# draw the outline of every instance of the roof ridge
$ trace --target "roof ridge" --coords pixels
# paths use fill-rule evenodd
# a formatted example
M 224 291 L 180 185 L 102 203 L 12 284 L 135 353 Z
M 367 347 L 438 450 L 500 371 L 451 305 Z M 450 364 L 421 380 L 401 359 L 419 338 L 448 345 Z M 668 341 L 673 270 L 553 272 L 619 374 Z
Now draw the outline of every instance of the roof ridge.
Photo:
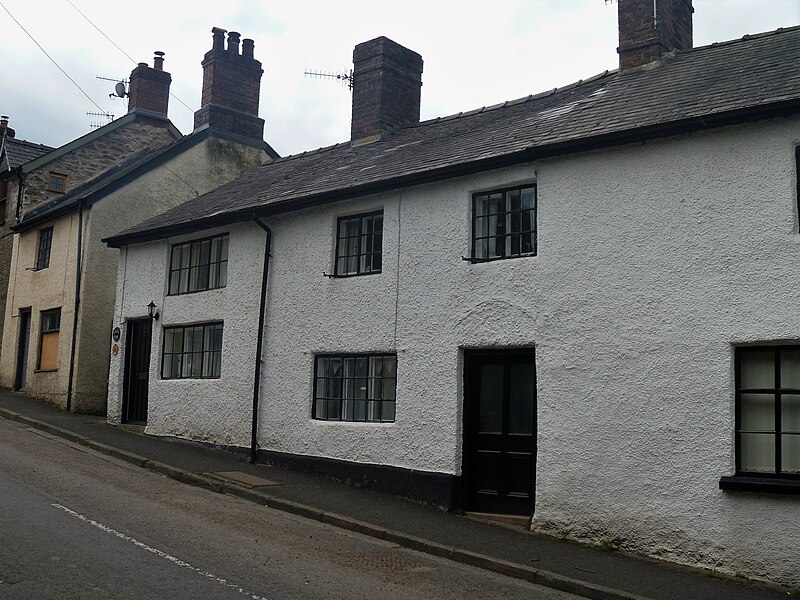
M 687 49 L 675 50 L 676 54 L 684 54 L 708 49 L 728 46 L 756 39 L 760 39 L 772 36 L 795 31 L 800 30 L 800 25 L 793 25 L 795 26 L 782 27 L 772 30 L 750 34 L 745 34 L 741 37 L 728 40 L 717 41 L 701 46 L 697 46 Z
M 596 75 L 538 93 L 514 99 L 508 100 L 480 108 L 437 117 L 425 120 L 408 126 L 403 129 L 409 129 L 424 126 L 438 122 L 456 119 L 496 110 L 504 108 L 508 106 L 520 104 L 565 91 L 571 90 L 595 81 L 607 76 L 611 76 L 617 73 L 619 69 L 608 69 Z
M 276 158 L 262 164 L 262 166 L 285 162 L 321 153 L 330 151 L 338 147 L 351 144 L 347 141 L 345 142 L 340 142 L 327 146 L 320 147 L 316 149 L 308 150 L 293 154 L 279 157 Z

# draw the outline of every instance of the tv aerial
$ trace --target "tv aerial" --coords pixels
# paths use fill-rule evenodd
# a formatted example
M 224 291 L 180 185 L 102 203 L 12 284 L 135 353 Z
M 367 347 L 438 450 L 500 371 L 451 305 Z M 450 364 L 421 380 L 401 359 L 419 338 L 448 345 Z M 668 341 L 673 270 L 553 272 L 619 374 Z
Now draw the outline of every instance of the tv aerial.
M 353 87 L 353 74 L 352 69 L 348 71 L 338 73 L 318 71 L 313 71 L 305 70 L 304 75 L 308 77 L 334 79 L 338 80 L 343 84 L 347 84 L 348 89 L 352 91 Z
M 111 78 L 98 76 L 95 78 L 102 80 L 115 82 L 114 92 L 109 94 L 109 98 L 124 98 L 129 95 L 128 90 L 127 84 L 129 83 L 127 79 Z

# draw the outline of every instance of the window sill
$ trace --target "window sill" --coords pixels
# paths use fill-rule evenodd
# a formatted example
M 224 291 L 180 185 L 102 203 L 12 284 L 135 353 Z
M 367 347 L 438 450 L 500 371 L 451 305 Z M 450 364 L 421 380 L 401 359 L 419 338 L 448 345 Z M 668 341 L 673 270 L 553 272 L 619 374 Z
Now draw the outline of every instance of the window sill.
M 326 275 L 332 279 L 344 279 L 356 277 L 360 277 L 373 275 L 377 275 L 382 273 L 382 271 L 373 271 L 369 272 L 358 273 L 342 274 L 335 274 L 337 273 Z
M 719 488 L 726 491 L 740 491 L 749 492 L 800 495 L 800 480 L 796 479 L 790 479 L 759 477 L 738 475 L 720 477 Z
M 53 368 L 55 369 L 36 369 L 35 368 L 34 373 L 48 373 L 57 372 L 58 370 L 58 368 Z
M 489 258 L 465 257 L 462 259 L 469 262 L 472 264 L 479 264 L 495 262 L 505 260 L 511 260 L 519 258 L 526 258 L 538 256 L 536 252 L 531 253 L 527 253 L 515 255 L 493 257 Z

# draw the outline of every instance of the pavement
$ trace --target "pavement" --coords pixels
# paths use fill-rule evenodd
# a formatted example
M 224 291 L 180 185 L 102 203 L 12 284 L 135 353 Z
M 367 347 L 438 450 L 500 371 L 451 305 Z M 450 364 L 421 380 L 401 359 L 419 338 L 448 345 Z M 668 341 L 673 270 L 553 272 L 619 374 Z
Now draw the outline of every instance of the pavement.
M 481 522 L 421 505 L 384 493 L 357 488 L 316 475 L 264 464 L 250 464 L 245 455 L 183 440 L 144 435 L 106 424 L 103 418 L 64 412 L 21 394 L 0 390 L 0 417 L 15 420 L 177 480 L 235 496 L 266 506 L 402 545 L 409 548 L 597 600 L 770 600 L 800 592 L 744 579 L 726 577 L 710 572 L 537 534 L 518 527 Z

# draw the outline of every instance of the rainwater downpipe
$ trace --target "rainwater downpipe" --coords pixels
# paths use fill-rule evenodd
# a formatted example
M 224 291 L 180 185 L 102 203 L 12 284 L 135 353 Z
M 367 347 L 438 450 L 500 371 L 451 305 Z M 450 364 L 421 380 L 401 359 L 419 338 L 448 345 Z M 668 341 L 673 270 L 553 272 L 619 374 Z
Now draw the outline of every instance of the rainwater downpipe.
M 272 233 L 270 228 L 254 215 L 252 220 L 266 232 L 262 278 L 261 295 L 259 317 L 254 375 L 252 416 L 250 462 L 255 464 L 257 457 L 257 435 L 260 389 L 262 355 L 267 291 L 267 282 L 271 249 Z
M 75 286 L 74 309 L 71 344 L 67 394 L 66 411 L 70 412 L 72 407 L 73 385 L 75 366 L 78 321 L 80 302 L 80 295 L 82 267 L 82 240 L 83 218 L 83 203 L 79 201 L 78 206 L 79 211 L 78 213 L 79 219 L 77 237 L 76 281 Z

